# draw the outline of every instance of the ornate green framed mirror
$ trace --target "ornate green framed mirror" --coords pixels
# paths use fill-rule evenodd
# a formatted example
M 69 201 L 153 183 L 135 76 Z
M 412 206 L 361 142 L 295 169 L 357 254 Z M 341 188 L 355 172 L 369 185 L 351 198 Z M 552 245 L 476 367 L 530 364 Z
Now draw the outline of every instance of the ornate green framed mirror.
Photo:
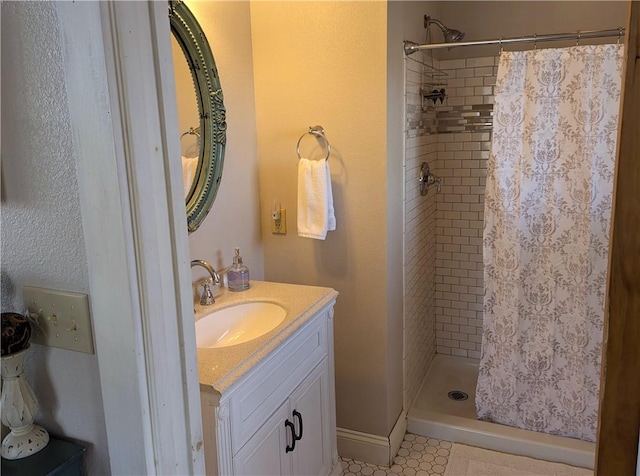
M 169 13 L 170 25 L 173 37 L 183 52 L 195 91 L 196 113 L 194 108 L 194 121 L 198 121 L 198 125 L 190 125 L 186 131 L 181 130 L 181 146 L 184 137 L 197 137 L 196 144 L 191 147 L 195 152 L 192 157 L 185 157 L 184 147 L 181 156 L 185 189 L 185 198 L 188 229 L 189 233 L 196 231 L 210 210 L 218 191 L 222 175 L 226 140 L 226 113 L 220 81 L 212 52 L 206 37 L 195 16 L 181 0 L 169 0 Z M 174 67 L 177 71 L 180 66 L 174 59 Z M 181 90 L 178 92 L 179 104 Z M 182 86 L 176 84 L 177 89 Z

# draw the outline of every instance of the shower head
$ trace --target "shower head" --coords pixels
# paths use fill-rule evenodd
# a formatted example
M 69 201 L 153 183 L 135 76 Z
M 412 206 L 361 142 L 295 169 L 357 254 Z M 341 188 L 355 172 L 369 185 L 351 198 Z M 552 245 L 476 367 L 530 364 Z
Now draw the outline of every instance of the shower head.
M 438 26 L 441 30 L 443 34 L 445 43 L 449 43 L 458 42 L 462 40 L 465 36 L 464 32 L 454 29 L 450 29 L 448 28 L 438 20 L 434 19 L 429 16 L 425 15 L 424 18 L 424 22 L 425 28 L 428 28 L 430 24 L 434 24 Z

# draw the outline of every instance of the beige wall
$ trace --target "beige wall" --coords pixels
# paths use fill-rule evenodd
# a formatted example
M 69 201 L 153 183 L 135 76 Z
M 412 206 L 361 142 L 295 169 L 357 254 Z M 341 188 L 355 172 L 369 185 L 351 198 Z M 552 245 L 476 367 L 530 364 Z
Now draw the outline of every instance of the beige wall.
M 338 427 L 387 436 L 401 411 L 400 360 L 396 355 L 401 345 L 399 332 L 389 331 L 401 317 L 397 311 L 389 316 L 388 269 L 387 149 L 386 70 L 387 5 L 381 2 L 252 2 L 251 7 L 260 171 L 260 192 L 266 279 L 270 280 L 330 286 L 340 291 L 335 316 L 336 375 Z M 333 148 L 330 160 L 337 230 L 329 233 L 325 241 L 299 238 L 296 233 L 297 139 L 314 124 L 323 125 Z M 269 231 L 270 209 L 275 198 L 287 209 L 288 235 L 272 235 Z
M 224 171 L 219 191 L 210 213 L 198 230 L 189 236 L 191 259 L 207 259 L 217 270 L 232 265 L 233 247 L 239 246 L 245 263 L 249 267 L 251 279 L 264 280 L 263 251 L 260 233 L 256 128 L 251 40 L 251 26 L 248 1 L 198 1 L 188 0 L 187 4 L 194 14 L 203 29 L 213 51 L 224 95 L 224 101 L 227 112 L 227 143 L 225 152 Z M 200 268 L 196 268 L 191 272 L 194 280 L 204 277 L 206 272 Z
M 465 41 L 506 37 L 514 37 L 532 34 L 544 34 L 615 28 L 626 25 L 627 2 L 610 0 L 600 1 L 439 1 L 437 6 L 439 18 L 446 26 L 466 32 Z M 495 47 L 473 47 L 440 51 L 443 58 L 460 58 L 496 55 L 499 49 Z M 436 41 L 441 41 L 442 37 L 437 27 L 433 27 L 432 36 Z M 554 42 L 555 47 L 564 45 Z M 514 46 L 507 49 L 514 50 L 518 48 Z

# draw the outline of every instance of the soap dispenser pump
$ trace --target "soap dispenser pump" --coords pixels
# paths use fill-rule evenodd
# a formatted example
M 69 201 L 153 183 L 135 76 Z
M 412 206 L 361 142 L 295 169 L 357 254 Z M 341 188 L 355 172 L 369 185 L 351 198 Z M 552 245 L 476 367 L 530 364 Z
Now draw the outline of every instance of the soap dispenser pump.
M 249 289 L 250 285 L 249 270 L 243 263 L 242 257 L 240 255 L 240 251 L 237 246 L 234 250 L 233 264 L 228 271 L 228 287 L 230 291 L 243 291 Z

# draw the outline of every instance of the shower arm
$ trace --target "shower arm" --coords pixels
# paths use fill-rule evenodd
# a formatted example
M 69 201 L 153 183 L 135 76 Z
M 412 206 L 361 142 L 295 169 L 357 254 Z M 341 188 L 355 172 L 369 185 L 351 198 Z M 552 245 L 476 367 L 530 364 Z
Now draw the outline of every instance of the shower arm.
M 465 34 L 459 30 L 447 28 L 441 21 L 424 14 L 424 26 L 426 30 L 432 23 L 438 26 L 442 32 L 445 43 L 451 43 L 460 41 L 464 38 Z
M 438 26 L 444 35 L 449 31 L 450 31 L 442 22 L 429 16 L 425 15 L 424 18 L 424 25 L 425 29 L 429 27 L 429 25 L 434 24 Z

